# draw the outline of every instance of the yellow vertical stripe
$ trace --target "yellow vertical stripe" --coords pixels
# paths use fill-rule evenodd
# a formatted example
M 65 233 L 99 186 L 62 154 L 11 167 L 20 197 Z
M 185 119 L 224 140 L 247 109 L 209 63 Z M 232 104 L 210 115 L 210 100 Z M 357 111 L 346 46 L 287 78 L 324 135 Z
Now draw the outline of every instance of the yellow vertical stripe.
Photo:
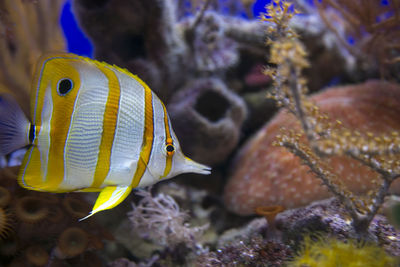
M 103 118 L 103 130 L 96 168 L 93 182 L 91 186 L 92 188 L 96 188 L 100 187 L 106 178 L 109 171 L 111 154 L 117 123 L 118 114 L 119 110 L 120 90 L 120 86 L 118 78 L 114 72 L 114 71 L 102 65 L 98 64 L 99 69 L 104 73 L 108 80 L 109 91 Z
M 166 145 L 173 145 L 173 141 L 171 136 L 168 118 L 167 112 L 164 104 L 162 104 L 164 113 L 164 121 L 165 129 L 166 141 Z M 166 161 L 166 163 L 163 175 L 160 178 L 160 179 L 166 177 L 169 173 L 172 167 L 172 161 L 173 155 L 174 153 L 167 152 Z
M 142 148 L 135 173 L 132 182 L 131 187 L 137 187 L 146 169 L 148 163 L 150 159 L 150 156 L 153 144 L 154 134 L 154 123 L 153 112 L 152 97 L 152 93 L 150 89 L 144 82 L 139 79 L 135 77 L 136 80 L 144 87 L 145 95 L 145 108 L 144 112 L 145 120 Z
M 46 181 L 44 188 L 47 191 L 57 191 L 64 178 L 64 153 L 68 134 L 70 127 L 75 104 L 81 85 L 81 78 L 74 64 L 78 60 L 72 58 L 68 60 L 64 58 L 59 58 L 55 57 L 46 62 L 40 84 L 41 88 L 38 90 L 43 91 L 49 85 L 51 85 L 53 106 L 54 107 L 50 125 L 50 142 L 48 166 Z M 65 78 L 70 79 L 73 83 L 73 87 L 66 95 L 60 96 L 57 92 L 57 86 L 59 81 Z M 43 101 L 43 97 L 39 94 L 39 98 Z M 40 114 L 36 114 L 37 118 Z

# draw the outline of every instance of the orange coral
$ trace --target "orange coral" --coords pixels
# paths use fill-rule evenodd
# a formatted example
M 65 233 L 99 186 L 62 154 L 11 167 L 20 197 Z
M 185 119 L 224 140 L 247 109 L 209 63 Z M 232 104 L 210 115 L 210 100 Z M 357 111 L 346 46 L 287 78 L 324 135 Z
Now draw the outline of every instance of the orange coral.
M 228 208 L 237 213 L 245 215 L 254 213 L 255 208 L 259 206 L 282 205 L 288 208 L 293 208 L 305 205 L 313 201 L 332 196 L 310 170 L 307 166 L 301 165 L 300 159 L 282 147 L 272 146 L 276 136 L 280 134 L 281 126 L 295 132 L 301 128 L 297 119 L 286 111 L 282 111 L 249 141 L 236 158 L 231 178 L 225 188 L 224 199 Z M 331 89 L 315 95 L 311 98 L 319 107 L 322 113 L 326 113 L 332 118 L 339 119 L 348 129 L 357 130 L 361 133 L 384 134 L 390 134 L 396 130 L 400 130 L 400 89 L 398 85 L 385 82 L 371 81 L 364 84 Z M 362 194 L 374 189 L 379 181 L 378 175 L 366 166 L 357 161 L 344 156 L 332 156 L 323 160 L 330 169 L 340 180 L 335 182 L 342 183 L 349 190 L 357 194 Z M 395 192 L 400 192 L 400 182 L 396 181 L 391 187 Z M 398 157 L 393 156 L 396 163 Z M 332 119 L 332 123 L 336 122 Z

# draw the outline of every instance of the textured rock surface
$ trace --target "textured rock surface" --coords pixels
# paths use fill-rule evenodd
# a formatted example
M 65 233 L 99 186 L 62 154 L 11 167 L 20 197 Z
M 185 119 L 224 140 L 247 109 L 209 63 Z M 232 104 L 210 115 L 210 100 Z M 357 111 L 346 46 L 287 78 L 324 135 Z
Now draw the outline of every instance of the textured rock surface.
M 221 80 L 212 78 L 205 78 L 196 80 L 174 96 L 168 106 L 169 115 L 170 115 L 174 129 L 179 139 L 184 152 L 190 157 L 205 164 L 214 164 L 222 162 L 232 151 L 238 143 L 241 126 L 246 116 L 247 112 L 246 106 L 241 98 L 226 87 L 226 86 Z
M 309 172 L 309 168 L 300 164 L 300 160 L 284 148 L 272 146 L 272 143 L 280 132 L 281 127 L 288 129 L 299 129 L 299 125 L 294 116 L 284 111 L 280 111 L 277 115 L 254 136 L 241 150 L 234 161 L 230 179 L 225 188 L 224 197 L 226 205 L 231 211 L 244 215 L 253 214 L 256 207 L 260 206 L 281 205 L 287 208 L 293 208 L 306 205 L 313 201 L 332 196 L 325 187 L 321 185 L 321 181 Z M 368 131 L 377 134 L 389 133 L 400 128 L 400 87 L 394 84 L 375 81 L 371 81 L 360 85 L 333 88 L 315 95 L 312 98 L 323 113 L 327 113 L 332 119 L 339 119 L 347 128 L 356 129 L 363 133 Z M 364 193 L 373 187 L 371 180 L 379 176 L 356 161 L 346 157 L 335 156 L 326 159 L 333 170 L 344 183 L 349 190 L 356 193 Z M 391 187 L 399 192 L 400 184 L 397 180 Z

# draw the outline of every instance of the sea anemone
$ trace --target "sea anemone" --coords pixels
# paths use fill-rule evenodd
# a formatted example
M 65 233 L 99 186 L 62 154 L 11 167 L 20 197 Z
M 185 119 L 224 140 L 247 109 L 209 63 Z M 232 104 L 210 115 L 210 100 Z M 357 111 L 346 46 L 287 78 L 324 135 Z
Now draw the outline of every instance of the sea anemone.
M 59 238 L 57 245 L 56 253 L 59 258 L 71 258 L 81 254 L 85 251 L 87 247 L 89 242 L 89 238 L 87 233 L 83 229 L 76 227 L 70 227 L 63 231 Z
M 15 212 L 18 219 L 23 222 L 28 223 L 36 223 L 45 219 L 49 212 L 48 208 L 44 205 L 43 201 L 39 198 L 34 196 L 25 196 L 17 200 L 15 207 Z
M 47 251 L 42 247 L 39 245 L 35 245 L 28 247 L 25 251 L 25 256 L 29 263 L 30 263 L 35 266 L 42 266 L 46 265 L 49 259 L 49 255 Z

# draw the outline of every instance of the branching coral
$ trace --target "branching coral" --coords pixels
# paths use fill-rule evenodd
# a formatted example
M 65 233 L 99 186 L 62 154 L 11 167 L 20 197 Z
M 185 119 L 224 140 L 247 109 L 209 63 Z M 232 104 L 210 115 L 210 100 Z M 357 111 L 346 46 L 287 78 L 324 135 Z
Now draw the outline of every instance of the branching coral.
M 65 46 L 61 29 L 59 26 L 59 13 L 64 0 L 42 0 L 38 1 L 26 0 L 6 0 L 0 2 L 0 51 L 1 55 L 0 60 L 0 92 L 6 92 L 12 94 L 22 106 L 27 114 L 29 106 L 29 93 L 31 82 L 31 77 L 36 60 L 45 52 L 54 51 L 63 51 Z
M 328 116 L 320 112 L 318 107 L 306 97 L 307 89 L 306 81 L 302 75 L 303 69 L 309 65 L 306 59 L 306 52 L 295 34 L 288 26 L 288 22 L 295 14 L 289 11 L 291 4 L 286 1 L 275 1 L 267 7 L 268 14 L 263 16 L 262 20 L 269 22 L 268 31 L 274 38 L 267 41 L 271 48 L 270 57 L 270 62 L 276 65 L 276 68 L 269 68 L 265 70 L 265 74 L 270 75 L 274 78 L 274 90 L 271 96 L 298 118 L 303 130 L 299 132 L 286 132 L 279 136 L 276 144 L 285 147 L 294 154 L 301 158 L 316 176 L 326 185 L 328 189 L 338 197 L 346 207 L 353 220 L 353 225 L 360 234 L 365 234 L 369 224 L 381 205 L 393 181 L 400 176 L 400 172 L 398 156 L 400 141 L 397 133 L 381 136 L 370 133 L 363 134 L 348 129 L 339 122 L 331 123 Z M 324 158 L 334 155 L 344 155 L 356 160 L 375 171 L 382 179 L 376 190 L 370 191 L 365 199 L 360 199 L 338 182 L 338 180 L 322 162 Z M 309 143 L 305 144 L 300 141 L 303 135 Z
M 138 204 L 132 204 L 133 210 L 128 214 L 133 226 L 133 230 L 141 236 L 141 237 L 150 239 L 154 242 L 162 246 L 175 247 L 183 242 L 187 247 L 192 249 L 200 246 L 198 240 L 204 230 L 208 228 L 208 225 L 193 227 L 186 223 L 189 215 L 185 212 L 181 211 L 178 205 L 173 198 L 160 192 L 157 196 L 152 196 L 149 191 L 140 191 L 136 193 L 142 197 Z

